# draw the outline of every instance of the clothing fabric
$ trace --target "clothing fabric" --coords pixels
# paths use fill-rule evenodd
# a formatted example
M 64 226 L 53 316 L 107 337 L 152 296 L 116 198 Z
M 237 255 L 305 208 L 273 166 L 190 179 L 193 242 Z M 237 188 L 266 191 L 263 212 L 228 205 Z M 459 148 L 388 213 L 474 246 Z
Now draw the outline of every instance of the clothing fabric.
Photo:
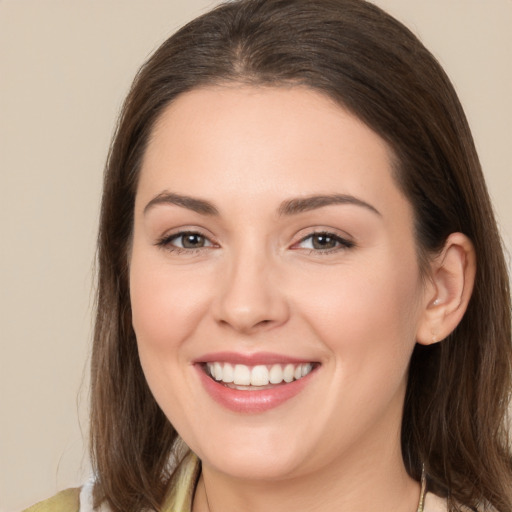
M 80 488 L 71 488 L 61 492 L 49 499 L 34 505 L 24 510 L 23 512 L 79 512 L 80 508 Z
M 164 503 L 162 512 L 191 512 L 194 493 L 200 471 L 200 463 L 197 457 L 190 452 L 182 462 L 177 470 L 175 481 Z M 90 480 L 80 489 L 70 489 L 62 492 L 52 498 L 27 509 L 22 512 L 109 512 L 109 508 L 104 505 L 94 511 L 92 504 L 92 493 L 94 481 Z M 428 492 L 425 497 L 424 512 L 447 512 L 446 500 Z

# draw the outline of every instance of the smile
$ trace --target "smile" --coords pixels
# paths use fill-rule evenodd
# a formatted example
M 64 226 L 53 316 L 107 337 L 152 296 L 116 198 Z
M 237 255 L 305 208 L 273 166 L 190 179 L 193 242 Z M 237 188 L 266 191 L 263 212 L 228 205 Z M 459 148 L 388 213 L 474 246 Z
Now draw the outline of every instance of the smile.
M 314 363 L 260 365 L 250 366 L 242 364 L 233 364 L 225 362 L 210 362 L 205 364 L 205 370 L 208 375 L 215 380 L 224 384 L 233 389 L 242 390 L 251 390 L 267 388 L 270 386 L 293 382 L 301 379 L 306 376 L 314 369 Z
M 311 385 L 319 371 L 321 366 L 319 362 L 303 360 L 283 355 L 267 353 L 261 353 L 245 355 L 228 352 L 205 355 L 193 362 L 203 388 L 213 400 L 224 408 L 236 413 L 249 414 L 256 414 L 263 413 L 282 405 L 289 401 Z

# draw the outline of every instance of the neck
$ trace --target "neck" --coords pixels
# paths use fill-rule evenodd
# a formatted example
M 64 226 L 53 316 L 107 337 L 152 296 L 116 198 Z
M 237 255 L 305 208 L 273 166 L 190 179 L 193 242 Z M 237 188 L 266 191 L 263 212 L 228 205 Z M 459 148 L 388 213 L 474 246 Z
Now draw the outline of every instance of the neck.
M 415 512 L 418 505 L 420 490 L 420 485 L 406 474 L 398 443 L 393 443 L 393 449 L 383 450 L 382 445 L 366 451 L 366 456 L 362 456 L 361 450 L 354 450 L 354 454 L 344 454 L 343 459 L 334 461 L 330 466 L 308 473 L 299 473 L 274 481 L 250 480 L 235 478 L 220 472 L 207 464 L 203 464 L 202 474 L 195 495 L 193 512 L 237 512 L 241 510 L 251 512 L 299 510 L 305 512 L 355 511 L 378 512 L 385 510 L 392 510 L 396 512 Z

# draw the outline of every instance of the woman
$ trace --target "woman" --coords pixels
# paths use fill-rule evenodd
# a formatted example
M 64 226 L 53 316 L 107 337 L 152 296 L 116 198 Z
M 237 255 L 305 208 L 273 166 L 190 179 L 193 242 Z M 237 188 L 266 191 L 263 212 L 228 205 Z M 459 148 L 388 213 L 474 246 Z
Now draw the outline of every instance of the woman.
M 81 490 L 56 498 L 52 505 L 70 499 L 69 510 L 97 507 L 111 511 L 166 510 L 220 511 L 268 509 L 394 511 L 512 510 L 512 467 L 505 418 L 510 388 L 510 294 L 502 249 L 471 135 L 454 90 L 437 62 L 407 29 L 372 4 L 357 0 L 242 0 L 225 4 L 187 25 L 162 45 L 140 71 L 125 104 L 107 164 L 99 239 L 99 285 L 92 373 L 91 443 L 96 480 Z

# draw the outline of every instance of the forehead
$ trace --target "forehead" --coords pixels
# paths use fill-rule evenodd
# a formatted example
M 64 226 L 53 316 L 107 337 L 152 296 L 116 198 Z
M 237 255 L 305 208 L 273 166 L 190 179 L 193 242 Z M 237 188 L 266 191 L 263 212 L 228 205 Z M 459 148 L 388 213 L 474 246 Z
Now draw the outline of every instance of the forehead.
M 316 193 L 349 193 L 379 202 L 379 197 L 401 195 L 392 176 L 392 153 L 386 142 L 356 117 L 323 94 L 304 87 L 267 87 L 228 86 L 201 88 L 182 94 L 163 111 L 154 128 L 143 161 L 138 194 L 147 196 L 169 189 L 173 192 L 190 194 L 191 188 L 197 195 L 225 199 L 242 194 L 248 199 L 263 194 L 268 198 L 281 199 L 283 194 L 295 196 Z

